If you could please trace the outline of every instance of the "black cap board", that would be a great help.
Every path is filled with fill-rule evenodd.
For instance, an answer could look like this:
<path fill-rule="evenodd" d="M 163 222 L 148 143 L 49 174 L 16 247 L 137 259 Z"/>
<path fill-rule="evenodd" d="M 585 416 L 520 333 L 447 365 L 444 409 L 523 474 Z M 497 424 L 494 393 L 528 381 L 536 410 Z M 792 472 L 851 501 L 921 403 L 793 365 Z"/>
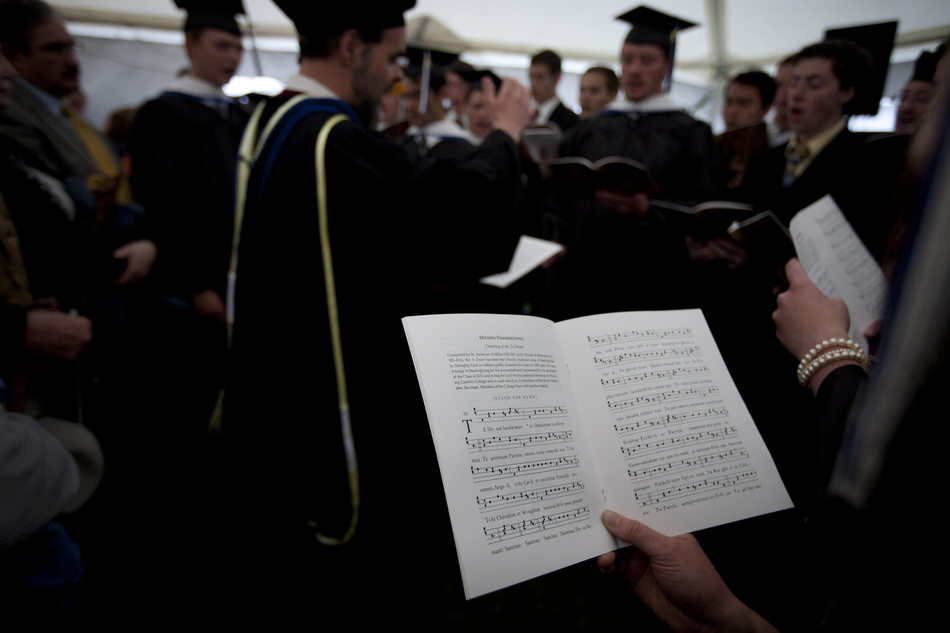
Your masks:
<path fill-rule="evenodd" d="M 939 59 L 938 55 L 929 51 L 922 51 L 915 63 L 914 71 L 911 80 L 933 83 L 937 63 Z"/>
<path fill-rule="evenodd" d="M 898 25 L 897 21 L 883 23 L 871 24 L 825 30 L 825 40 L 833 39 L 849 41 L 864 48 L 870 53 L 873 64 L 872 76 L 864 91 L 856 97 L 856 103 L 849 109 L 852 114 L 860 114 L 877 115 L 880 101 L 884 91 L 886 78 Z"/>
<path fill-rule="evenodd" d="M 654 44 L 662 48 L 672 60 L 672 51 L 676 36 L 681 32 L 698 25 L 690 21 L 663 13 L 645 5 L 641 5 L 615 18 L 627 22 L 633 26 L 626 38 L 624 43 L 643 44 Z"/>
<path fill-rule="evenodd" d="M 241 37 L 241 31 L 234 15 L 245 14 L 242 0 L 173 0 L 180 9 L 185 9 L 188 13 L 183 30 L 188 31 L 203 28 L 216 28 Z"/>
<path fill-rule="evenodd" d="M 275 4 L 281 9 L 294 24 L 298 34 L 308 38 L 317 39 L 338 35 L 351 28 L 367 30 L 382 30 L 405 25 L 403 13 L 415 6 L 415 0 L 371 0 L 360 2 L 320 2 L 313 0 L 274 0 Z"/>

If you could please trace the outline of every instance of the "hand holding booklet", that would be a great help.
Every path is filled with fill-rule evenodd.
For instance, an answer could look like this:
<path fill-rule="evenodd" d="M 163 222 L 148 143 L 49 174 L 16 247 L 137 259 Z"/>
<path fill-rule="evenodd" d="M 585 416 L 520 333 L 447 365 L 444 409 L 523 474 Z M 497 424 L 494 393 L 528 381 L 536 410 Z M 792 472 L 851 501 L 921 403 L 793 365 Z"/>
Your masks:
<path fill-rule="evenodd" d="M 475 597 L 585 560 L 622 546 L 599 521 L 602 510 L 612 509 L 671 536 L 789 508 L 793 506 L 768 452 L 725 367 L 700 310 L 603 314 L 556 323 L 535 317 L 500 315 L 445 315 L 410 317 L 403 320 L 424 399 L 440 466 L 467 598 Z"/>

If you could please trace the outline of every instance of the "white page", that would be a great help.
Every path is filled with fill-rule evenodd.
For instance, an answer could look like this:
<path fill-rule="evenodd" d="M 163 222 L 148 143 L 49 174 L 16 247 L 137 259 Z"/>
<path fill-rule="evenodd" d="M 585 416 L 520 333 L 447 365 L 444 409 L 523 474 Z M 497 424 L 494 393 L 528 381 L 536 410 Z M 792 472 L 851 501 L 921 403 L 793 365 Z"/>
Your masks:
<path fill-rule="evenodd" d="M 553 323 L 532 317 L 497 315 L 448 315 L 403 318 L 423 394 L 441 469 L 467 598 L 475 597 L 573 564 L 619 547 L 617 542 L 603 527 L 599 517 L 605 506 L 602 489 L 582 426 Z"/>
<path fill-rule="evenodd" d="M 851 321 L 849 337 L 868 351 L 868 344 L 863 335 L 864 330 L 875 321 L 881 318 L 886 305 L 888 286 L 882 271 L 829 194 L 798 213 L 791 221 L 789 227 L 798 257 L 808 277 L 827 297 L 843 299 L 847 306 Z"/>
<path fill-rule="evenodd" d="M 793 507 L 768 451 L 725 366 L 700 310 L 676 311 L 605 314 L 562 322 L 557 325 L 566 355 L 571 359 L 570 372 L 605 487 L 608 507 L 670 536 Z"/>
<path fill-rule="evenodd" d="M 564 246 L 557 243 L 525 235 L 522 235 L 514 253 L 508 271 L 491 275 L 480 279 L 481 283 L 501 288 L 506 288 L 516 281 L 537 268 L 542 264 L 564 250 Z"/>

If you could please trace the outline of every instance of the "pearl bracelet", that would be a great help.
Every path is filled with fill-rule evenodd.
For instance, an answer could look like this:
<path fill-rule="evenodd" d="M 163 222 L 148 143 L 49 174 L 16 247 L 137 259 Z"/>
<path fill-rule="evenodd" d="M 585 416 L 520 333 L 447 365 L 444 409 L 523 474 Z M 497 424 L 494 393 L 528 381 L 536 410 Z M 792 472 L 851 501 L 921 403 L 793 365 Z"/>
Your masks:
<path fill-rule="evenodd" d="M 867 369 L 869 362 L 868 357 L 860 345 L 849 339 L 831 338 L 820 343 L 810 350 L 800 362 L 797 371 L 798 379 L 801 386 L 808 387 L 811 378 L 817 370 L 831 362 L 842 360 L 852 360 L 857 362 L 863 369 Z"/>

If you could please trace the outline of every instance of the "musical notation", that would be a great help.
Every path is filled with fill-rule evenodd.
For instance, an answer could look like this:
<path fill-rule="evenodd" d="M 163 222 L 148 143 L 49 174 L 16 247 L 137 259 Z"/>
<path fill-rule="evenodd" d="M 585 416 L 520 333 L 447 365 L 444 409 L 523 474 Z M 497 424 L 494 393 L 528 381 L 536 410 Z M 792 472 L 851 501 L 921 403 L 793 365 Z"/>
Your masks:
<path fill-rule="evenodd" d="M 657 340 L 669 338 L 677 338 L 692 337 L 692 332 L 691 328 L 679 328 L 681 329 L 659 330 L 648 330 L 625 332 L 620 333 L 595 336 L 588 336 L 588 341 L 592 347 L 601 345 L 637 342 L 649 340 Z"/>
<path fill-rule="evenodd" d="M 656 489 L 649 491 L 638 491 L 633 494 L 640 507 L 644 507 L 657 504 L 666 501 L 675 501 L 705 493 L 710 493 L 719 488 L 725 488 L 747 483 L 758 481 L 757 473 L 753 468 L 739 473 L 707 478 L 689 483 L 674 485 L 664 489 Z"/>
<path fill-rule="evenodd" d="M 619 438 L 654 427 L 664 427 L 668 425 L 693 422 L 698 420 L 711 421 L 728 417 L 729 413 L 728 408 L 712 408 L 702 411 L 697 411 L 686 413 L 665 415 L 650 419 L 624 424 L 615 424 L 614 429 Z"/>
<path fill-rule="evenodd" d="M 733 427 L 727 427 L 711 431 L 705 431 L 689 435 L 669 437 L 653 442 L 645 442 L 623 447 L 619 450 L 628 457 L 636 457 L 672 447 L 702 445 L 710 442 L 721 441 L 726 438 L 737 436 L 737 429 Z"/>
<path fill-rule="evenodd" d="M 663 392 L 657 392 L 616 401 L 607 400 L 607 405 L 610 410 L 615 411 L 621 411 L 636 407 L 645 403 L 653 403 L 680 400 L 694 398 L 702 398 L 718 394 L 720 389 L 716 386 L 704 388 L 680 389 Z"/>
<path fill-rule="evenodd" d="M 475 453 L 494 450 L 506 450 L 516 446 L 520 447 L 566 443 L 573 439 L 573 431 L 552 432 L 536 434 L 529 434 L 485 437 L 481 438 L 470 438 L 466 437 L 465 442 L 470 453 Z"/>
<path fill-rule="evenodd" d="M 496 466 L 471 466 L 471 472 L 474 482 L 481 482 L 528 474 L 535 475 L 551 472 L 555 472 L 577 468 L 579 461 L 577 457 L 571 456 L 535 461 L 508 464 Z"/>
<path fill-rule="evenodd" d="M 507 494 L 498 494 L 486 497 L 480 496 L 475 497 L 476 503 L 485 511 L 514 506 L 529 502 L 560 498 L 575 495 L 584 491 L 585 487 L 583 482 L 574 482 L 566 485 L 550 487 L 546 487 Z"/>
<path fill-rule="evenodd" d="M 697 346 L 686 346 L 688 347 L 667 348 L 659 350 L 636 352 L 626 352 L 614 355 L 601 357 L 594 357 L 593 360 L 595 367 L 602 367 L 615 366 L 637 362 L 667 358 L 698 356 L 702 354 L 701 348 Z"/>
<path fill-rule="evenodd" d="M 601 385 L 607 390 L 624 387 L 629 385 L 673 378 L 679 376 L 691 376 L 704 375 L 709 373 L 709 368 L 706 366 L 695 366 L 697 367 L 677 368 L 659 371 L 653 371 L 640 374 L 629 375 L 618 378 L 600 378 Z"/>
<path fill-rule="evenodd" d="M 577 509 L 550 515 L 543 515 L 539 517 L 503 525 L 493 528 L 483 527 L 484 533 L 488 541 L 502 541 L 517 538 L 551 528 L 588 520 L 591 512 L 587 506 Z"/>
<path fill-rule="evenodd" d="M 661 464 L 653 465 L 638 469 L 628 468 L 628 476 L 632 479 L 638 479 L 646 477 L 651 478 L 657 475 L 673 474 L 714 465 L 724 465 L 729 463 L 748 459 L 748 452 L 740 448 L 703 456 L 691 457 L 690 459 L 674 460 Z"/>

